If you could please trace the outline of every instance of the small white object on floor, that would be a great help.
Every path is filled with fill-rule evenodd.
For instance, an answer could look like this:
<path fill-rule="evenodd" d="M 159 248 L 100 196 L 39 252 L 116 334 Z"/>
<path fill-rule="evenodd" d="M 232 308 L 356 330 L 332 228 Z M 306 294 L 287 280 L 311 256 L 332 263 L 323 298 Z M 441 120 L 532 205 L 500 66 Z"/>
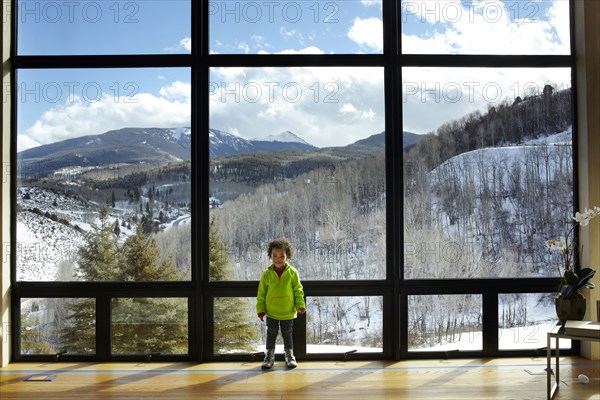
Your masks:
<path fill-rule="evenodd" d="M 585 384 L 589 383 L 589 379 L 586 375 L 582 374 L 581 373 L 578 377 L 580 383 Z"/>

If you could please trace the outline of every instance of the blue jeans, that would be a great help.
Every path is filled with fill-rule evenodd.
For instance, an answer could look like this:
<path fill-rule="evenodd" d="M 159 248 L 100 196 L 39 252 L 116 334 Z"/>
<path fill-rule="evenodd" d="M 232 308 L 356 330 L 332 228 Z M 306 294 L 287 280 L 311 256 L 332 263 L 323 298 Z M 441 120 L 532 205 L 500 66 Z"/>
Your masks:
<path fill-rule="evenodd" d="M 278 334 L 280 326 L 284 343 L 284 350 L 293 350 L 293 320 L 278 320 L 267 317 L 267 333 L 266 350 L 275 350 L 276 341 Z"/>

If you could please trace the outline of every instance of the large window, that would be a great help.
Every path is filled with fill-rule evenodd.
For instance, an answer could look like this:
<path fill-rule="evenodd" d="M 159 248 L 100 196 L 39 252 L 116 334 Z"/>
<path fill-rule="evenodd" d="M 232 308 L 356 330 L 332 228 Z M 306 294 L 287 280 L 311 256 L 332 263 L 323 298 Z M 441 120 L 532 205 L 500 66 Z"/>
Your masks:
<path fill-rule="evenodd" d="M 248 360 L 264 351 L 265 325 L 255 315 L 255 299 L 260 273 L 270 265 L 266 245 L 278 236 L 290 239 L 296 252 L 289 262 L 298 269 L 306 293 L 307 314 L 299 317 L 294 327 L 295 352 L 300 359 L 378 358 L 515 355 L 538 348 L 539 335 L 552 321 L 552 295 L 557 286 L 556 257 L 544 243 L 562 233 L 575 206 L 576 183 L 573 144 L 577 135 L 573 97 L 574 55 L 570 49 L 572 1 L 444 1 L 374 0 L 253 2 L 237 0 L 188 1 L 41 2 L 13 1 L 12 118 L 12 298 L 21 306 L 12 308 L 15 360 L 85 359 L 90 360 Z"/>
<path fill-rule="evenodd" d="M 540 339 L 553 319 L 553 301 L 550 293 L 537 293 L 550 278 L 557 276 L 556 261 L 545 242 L 561 233 L 568 224 L 574 208 L 573 115 L 572 70 L 569 23 L 569 2 L 551 1 L 529 2 L 508 1 L 478 2 L 439 1 L 427 2 L 402 1 L 400 9 L 401 50 L 403 54 L 410 55 L 410 65 L 401 65 L 402 126 L 403 138 L 403 267 L 401 271 L 410 292 L 401 314 L 407 318 L 407 339 L 401 341 L 411 352 L 504 352 L 541 347 Z"/>
<path fill-rule="evenodd" d="M 555 216 L 568 216 L 573 208 L 572 112 L 571 75 L 570 68 L 449 68 L 403 68 L 403 118 L 406 134 L 417 141 L 404 152 L 404 274 L 408 279 L 464 279 L 514 277 L 555 277 L 556 267 L 550 260 L 551 253 L 547 251 L 546 241 L 556 235 L 568 221 Z"/>
<path fill-rule="evenodd" d="M 341 68 L 288 67 L 284 68 L 216 68 L 211 70 L 209 143 L 211 156 L 209 178 L 211 215 L 223 237 L 233 268 L 231 278 L 239 280 L 257 280 L 270 261 L 265 257 L 267 243 L 275 237 L 288 237 L 296 249 L 291 263 L 299 268 L 303 279 L 330 280 L 385 279 L 385 148 L 382 68 Z"/>
<path fill-rule="evenodd" d="M 26 69 L 18 71 L 17 90 L 17 212 L 16 217 L 17 281 L 138 281 L 189 280 L 191 276 L 191 182 L 190 75 L 189 68 L 99 69 Z"/>

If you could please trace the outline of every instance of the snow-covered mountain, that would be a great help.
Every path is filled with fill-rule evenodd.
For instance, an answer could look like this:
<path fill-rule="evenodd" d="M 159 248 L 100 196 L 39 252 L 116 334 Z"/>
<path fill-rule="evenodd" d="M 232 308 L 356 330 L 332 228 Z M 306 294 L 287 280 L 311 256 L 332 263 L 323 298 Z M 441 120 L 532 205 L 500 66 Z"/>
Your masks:
<path fill-rule="evenodd" d="M 191 159 L 191 149 L 192 133 L 190 127 L 179 127 L 177 128 L 126 128 L 110 131 L 97 135 L 89 135 L 44 145 L 22 151 L 17 154 L 19 169 L 23 177 L 46 176 L 65 167 L 96 167 L 111 164 L 160 164 L 187 160 Z M 271 135 L 261 138 L 247 140 L 233 134 L 209 128 L 210 152 L 211 157 L 229 156 L 234 154 L 267 151 L 300 150 L 300 151 L 315 150 L 316 148 L 291 132 L 287 131 L 277 135 Z"/>
<path fill-rule="evenodd" d="M 189 160 L 191 155 L 191 128 L 124 128 L 97 135 L 89 135 L 53 143 L 25 150 L 17 154 L 20 172 L 22 176 L 44 176 L 66 167 L 76 167 L 99 166 L 118 163 L 133 164 L 145 163 L 156 164 Z"/>
<path fill-rule="evenodd" d="M 209 138 L 210 156 L 213 157 L 230 156 L 239 153 L 245 153 L 254 151 L 254 146 L 250 141 L 226 132 L 214 129 L 209 129 Z"/>
<path fill-rule="evenodd" d="M 293 133 L 289 131 L 285 131 L 278 134 L 263 136 L 265 137 L 258 137 L 251 139 L 254 142 L 272 142 L 293 143 L 300 143 L 305 145 L 312 146 L 304 140 Z"/>
<path fill-rule="evenodd" d="M 248 140 L 232 134 L 214 129 L 209 129 L 210 147 L 210 153 L 211 157 L 222 157 L 242 153 L 249 153 L 263 151 L 274 152 L 290 150 L 305 151 L 317 150 L 315 146 L 311 145 L 293 133 L 289 131 L 274 135 L 269 135 L 262 137 Z"/>

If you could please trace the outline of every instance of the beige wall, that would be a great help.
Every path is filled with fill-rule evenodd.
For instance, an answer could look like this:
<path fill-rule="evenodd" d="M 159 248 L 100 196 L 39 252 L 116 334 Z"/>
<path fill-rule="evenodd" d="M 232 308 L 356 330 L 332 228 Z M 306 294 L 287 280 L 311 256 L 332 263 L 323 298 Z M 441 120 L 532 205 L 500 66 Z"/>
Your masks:
<path fill-rule="evenodd" d="M 576 15 L 576 29 L 578 80 L 578 120 L 581 137 L 579 145 L 580 197 L 582 207 L 600 206 L 600 23 L 600 1 L 596 0 L 575 1 Z M 9 250 L 4 243 L 9 243 L 10 225 L 10 202 L 9 169 L 4 167 L 10 165 L 10 104 L 5 101 L 5 91 L 10 81 L 9 70 L 9 43 L 7 34 L 10 30 L 9 21 L 9 2 L 5 0 L 2 6 L 2 31 L 1 31 L 3 70 L 2 99 L 2 111 L 0 115 L 0 125 L 2 129 L 2 146 L 3 178 L 0 192 L 2 199 L 0 211 L 2 215 L 1 241 L 2 245 L 2 265 L 0 273 L 0 366 L 6 365 L 10 358 L 9 334 L 10 320 L 10 277 Z M 600 223 L 596 221 L 581 233 L 584 244 L 584 262 L 599 271 L 593 280 L 597 288 L 587 292 L 588 304 L 588 312 L 587 319 L 595 319 L 596 301 L 600 299 Z M 583 343 L 582 353 L 588 358 L 600 359 L 600 344 Z"/>
<path fill-rule="evenodd" d="M 576 30 L 578 83 L 577 81 L 578 119 L 580 136 L 579 150 L 580 196 L 581 207 L 589 207 L 600 206 L 600 29 L 600 1 L 594 0 L 587 0 L 583 2 L 576 1 Z M 598 271 L 592 281 L 596 285 L 595 289 L 586 291 L 588 302 L 586 319 L 596 321 L 597 310 L 596 301 L 600 299 L 600 221 L 595 220 L 586 228 L 581 230 L 583 249 L 583 263 Z M 600 344 L 586 342 L 582 344 L 582 354 L 588 358 L 596 360 L 600 359 Z"/>
<path fill-rule="evenodd" d="M 10 26 L 10 2 L 3 0 L 2 5 L 2 28 L 0 35 L 2 47 L 3 81 L 1 90 L 2 100 L 2 109 L 0 113 L 0 124 L 2 131 L 1 151 L 2 155 L 2 184 L 0 188 L 1 199 L 0 210 L 2 221 L 0 236 L 2 247 L 2 265 L 0 273 L 0 367 L 6 365 L 10 359 L 10 348 L 9 344 L 10 332 L 10 274 L 9 251 L 5 244 L 9 242 L 10 226 L 9 222 L 10 198 L 9 174 L 10 158 L 10 105 L 5 95 L 6 89 L 10 83 L 9 51 L 10 49 L 8 41 Z"/>

